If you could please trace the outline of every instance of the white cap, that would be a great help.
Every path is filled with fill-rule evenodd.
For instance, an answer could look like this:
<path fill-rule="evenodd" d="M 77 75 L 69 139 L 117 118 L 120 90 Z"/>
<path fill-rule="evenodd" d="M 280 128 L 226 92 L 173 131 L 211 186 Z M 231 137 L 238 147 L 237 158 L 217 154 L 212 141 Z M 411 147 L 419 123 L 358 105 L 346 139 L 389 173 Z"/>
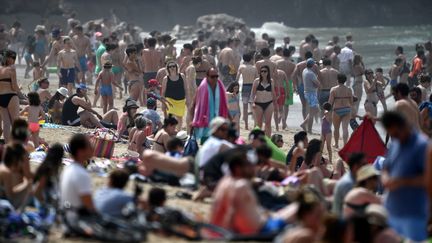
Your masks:
<path fill-rule="evenodd" d="M 211 121 L 209 126 L 210 130 L 210 135 L 214 134 L 221 126 L 225 124 L 229 124 L 229 122 L 228 120 L 224 118 L 219 116 L 220 117 L 216 117 L 212 120 Z"/>
<path fill-rule="evenodd" d="M 57 89 L 57 92 L 61 94 L 63 96 L 67 98 L 68 96 L 68 89 L 64 87 L 61 87 Z"/>
<path fill-rule="evenodd" d="M 186 140 L 190 137 L 188 136 L 186 131 L 182 130 L 183 131 L 179 131 L 176 135 L 176 139 L 177 138 L 183 141 L 184 141 Z"/>

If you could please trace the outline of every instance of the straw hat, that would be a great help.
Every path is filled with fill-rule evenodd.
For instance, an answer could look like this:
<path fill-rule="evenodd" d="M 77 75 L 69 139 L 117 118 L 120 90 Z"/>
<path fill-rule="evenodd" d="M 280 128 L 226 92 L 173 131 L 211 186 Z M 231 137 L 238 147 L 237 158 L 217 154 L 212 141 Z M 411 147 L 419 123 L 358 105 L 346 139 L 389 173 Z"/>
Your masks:
<path fill-rule="evenodd" d="M 357 171 L 356 176 L 356 180 L 357 182 L 361 182 L 375 176 L 381 175 L 380 174 L 373 166 L 368 164 L 363 166 Z"/>

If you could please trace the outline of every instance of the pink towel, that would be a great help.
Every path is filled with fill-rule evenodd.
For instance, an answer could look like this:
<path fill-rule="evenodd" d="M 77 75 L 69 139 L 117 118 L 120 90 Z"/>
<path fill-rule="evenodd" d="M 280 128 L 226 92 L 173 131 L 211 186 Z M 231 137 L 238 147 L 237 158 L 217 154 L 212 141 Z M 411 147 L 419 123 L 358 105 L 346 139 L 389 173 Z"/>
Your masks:
<path fill-rule="evenodd" d="M 199 128 L 204 127 L 209 127 L 209 102 L 208 85 L 206 77 L 201 83 L 197 90 L 195 101 L 195 109 L 193 121 L 192 125 Z M 218 80 L 220 102 L 219 107 L 218 115 L 225 118 L 228 118 L 228 108 L 225 88 L 222 81 Z"/>

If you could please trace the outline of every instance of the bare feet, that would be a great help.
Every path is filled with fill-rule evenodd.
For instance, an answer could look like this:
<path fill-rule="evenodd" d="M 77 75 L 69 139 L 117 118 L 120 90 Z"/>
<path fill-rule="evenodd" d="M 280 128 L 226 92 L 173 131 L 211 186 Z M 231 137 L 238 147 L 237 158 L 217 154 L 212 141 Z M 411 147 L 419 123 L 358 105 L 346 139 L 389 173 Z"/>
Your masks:
<path fill-rule="evenodd" d="M 304 124 L 301 124 L 300 127 L 304 130 L 302 131 L 307 131 L 306 124 L 302 123 Z"/>

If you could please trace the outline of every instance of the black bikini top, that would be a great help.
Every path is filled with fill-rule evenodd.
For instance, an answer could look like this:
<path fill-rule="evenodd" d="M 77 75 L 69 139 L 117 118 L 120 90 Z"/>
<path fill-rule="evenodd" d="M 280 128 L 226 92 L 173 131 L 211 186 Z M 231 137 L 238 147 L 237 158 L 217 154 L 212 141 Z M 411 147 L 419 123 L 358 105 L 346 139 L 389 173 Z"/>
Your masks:
<path fill-rule="evenodd" d="M 271 84 L 270 82 L 269 84 L 265 89 L 264 87 L 261 83 L 260 81 L 259 84 L 257 88 L 257 91 L 266 91 L 270 92 L 272 91 Z"/>
<path fill-rule="evenodd" d="M 0 82 L 11 82 L 12 81 L 11 78 L 2 78 L 1 80 L 0 78 Z"/>

